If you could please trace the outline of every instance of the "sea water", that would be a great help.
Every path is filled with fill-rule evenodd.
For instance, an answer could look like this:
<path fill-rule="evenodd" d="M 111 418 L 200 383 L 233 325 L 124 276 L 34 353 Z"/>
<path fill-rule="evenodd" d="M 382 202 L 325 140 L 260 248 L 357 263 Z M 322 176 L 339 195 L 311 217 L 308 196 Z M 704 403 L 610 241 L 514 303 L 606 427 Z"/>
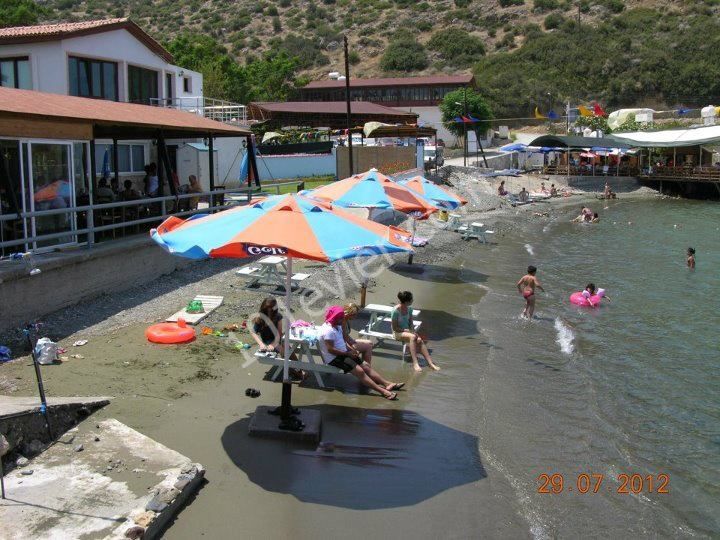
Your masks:
<path fill-rule="evenodd" d="M 503 476 L 512 488 L 512 503 L 527 522 L 529 532 L 537 538 L 618 536 L 667 537 L 718 537 L 720 526 L 720 204 L 670 199 L 658 200 L 598 202 L 592 209 L 600 213 L 600 223 L 588 225 L 570 223 L 574 207 L 561 211 L 551 220 L 531 220 L 498 237 L 497 246 L 476 245 L 464 250 L 462 265 L 488 275 L 483 287 L 489 291 L 479 303 L 463 308 L 471 310 L 490 346 L 487 362 L 481 362 L 478 432 L 481 458 L 490 471 Z M 537 276 L 547 292 L 538 292 L 536 318 L 529 322 L 519 317 L 525 303 L 514 285 L 530 263 L 538 267 Z M 606 289 L 609 298 L 597 310 L 570 305 L 569 294 L 583 289 L 588 281 Z M 690 245 L 697 250 L 697 269 L 687 269 L 685 252 Z M 557 493 L 544 484 L 543 474 L 554 476 Z M 591 479 L 591 490 L 581 494 L 586 485 L 584 473 Z M 632 487 L 623 475 L 639 475 Z M 658 493 L 659 483 L 667 480 L 666 493 Z"/>

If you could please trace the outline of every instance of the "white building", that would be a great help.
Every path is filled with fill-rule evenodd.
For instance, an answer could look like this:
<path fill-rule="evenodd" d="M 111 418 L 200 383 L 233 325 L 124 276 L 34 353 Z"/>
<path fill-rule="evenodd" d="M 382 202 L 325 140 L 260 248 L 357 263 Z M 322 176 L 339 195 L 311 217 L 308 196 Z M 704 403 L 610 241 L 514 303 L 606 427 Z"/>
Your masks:
<path fill-rule="evenodd" d="M 127 18 L 4 28 L 0 29 L 0 86 L 65 95 L 153 105 L 178 106 L 191 109 L 203 106 L 203 77 L 200 73 L 175 65 L 171 54 L 136 24 Z M 139 189 L 145 165 L 156 160 L 156 153 L 151 140 L 141 141 L 119 141 L 118 154 L 121 181 L 131 178 Z M 95 162 L 99 174 L 112 141 L 97 140 Z M 109 152 L 110 169 L 114 171 L 112 153 Z M 172 162 L 175 146 L 169 140 Z"/>
<path fill-rule="evenodd" d="M 11 87 L 67 95 L 149 104 L 172 102 L 177 98 L 203 97 L 202 74 L 174 65 L 172 55 L 155 40 L 128 18 L 115 19 L 6 28 L 0 29 L 0 86 Z"/>

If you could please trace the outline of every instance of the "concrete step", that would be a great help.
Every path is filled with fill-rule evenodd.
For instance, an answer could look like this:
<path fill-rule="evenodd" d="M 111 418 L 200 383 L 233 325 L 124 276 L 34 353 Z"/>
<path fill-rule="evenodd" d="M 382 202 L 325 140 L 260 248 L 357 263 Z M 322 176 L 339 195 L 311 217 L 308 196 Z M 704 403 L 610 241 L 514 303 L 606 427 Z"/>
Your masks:
<path fill-rule="evenodd" d="M 145 539 L 159 536 L 167 524 L 180 510 L 189 496 L 199 488 L 204 478 L 204 469 L 181 454 L 145 436 L 112 418 L 98 423 L 89 419 L 68 431 L 54 444 L 26 465 L 15 469 L 5 477 L 6 499 L 0 501 L 0 523 L 13 525 L 2 529 L 1 537 L 10 539 L 43 538 L 138 538 L 143 534 Z"/>

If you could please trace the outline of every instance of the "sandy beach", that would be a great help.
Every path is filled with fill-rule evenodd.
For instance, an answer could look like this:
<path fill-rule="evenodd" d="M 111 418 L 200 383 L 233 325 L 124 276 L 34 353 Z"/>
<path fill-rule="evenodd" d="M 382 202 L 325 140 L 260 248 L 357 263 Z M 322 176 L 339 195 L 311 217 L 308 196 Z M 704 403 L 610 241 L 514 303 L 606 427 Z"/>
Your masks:
<path fill-rule="evenodd" d="M 409 363 L 401 362 L 399 348 L 376 348 L 373 363 L 388 379 L 407 382 L 396 403 L 364 391 L 353 378 L 331 375 L 326 391 L 310 380 L 294 387 L 293 405 L 317 407 L 323 415 L 323 441 L 335 447 L 329 454 L 313 448 L 247 437 L 248 419 L 258 405 L 278 405 L 281 386 L 266 380 L 267 367 L 248 362 L 227 338 L 201 334 L 189 345 L 164 346 L 149 344 L 143 335 L 147 325 L 165 318 L 197 294 L 223 295 L 224 303 L 201 324 L 217 329 L 246 320 L 269 291 L 246 289 L 235 272 L 240 264 L 231 260 L 202 261 L 153 283 L 120 293 L 104 296 L 45 317 L 43 332 L 68 350 L 63 356 L 83 355 L 42 369 L 48 395 L 107 395 L 115 397 L 96 417 L 112 417 L 205 465 L 208 482 L 167 532 L 166 538 L 261 536 L 271 538 L 311 538 L 341 535 L 346 538 L 385 537 L 530 537 L 532 527 L 507 482 L 479 452 L 477 429 L 480 384 L 493 345 L 472 310 L 484 297 L 485 269 L 464 267 L 458 256 L 469 247 L 454 233 L 440 229 L 442 224 L 434 218 L 419 224 L 417 235 L 431 238 L 428 247 L 418 249 L 411 270 L 401 264 L 407 256 L 380 258 L 371 264 L 367 303 L 393 304 L 398 290 L 412 290 L 431 342 L 434 359 L 444 370 L 414 374 Z M 462 211 L 464 222 L 480 219 L 496 231 L 493 241 L 499 243 L 519 226 L 536 222 L 540 228 L 593 194 L 580 195 L 514 208 L 494 195 L 499 180 L 477 180 L 460 171 L 449 178 L 454 189 L 471 201 Z M 359 300 L 359 273 L 343 265 L 298 264 L 311 275 L 305 286 L 316 293 L 296 299 L 294 317 L 318 321 L 318 313 L 328 305 Z M 29 357 L 21 357 L 1 367 L 0 392 L 11 395 L 34 395 L 35 383 Z M 540 177 L 507 180 L 512 192 L 523 183 L 531 192 L 539 188 Z M 245 396 L 245 388 L 257 388 L 263 394 L 255 400 Z M 6 341 L 17 350 L 17 336 L 5 336 Z M 249 334 L 239 331 L 234 338 L 249 342 Z M 649 189 L 623 197 L 647 197 Z M 71 346 L 79 338 L 89 340 L 83 347 Z"/>

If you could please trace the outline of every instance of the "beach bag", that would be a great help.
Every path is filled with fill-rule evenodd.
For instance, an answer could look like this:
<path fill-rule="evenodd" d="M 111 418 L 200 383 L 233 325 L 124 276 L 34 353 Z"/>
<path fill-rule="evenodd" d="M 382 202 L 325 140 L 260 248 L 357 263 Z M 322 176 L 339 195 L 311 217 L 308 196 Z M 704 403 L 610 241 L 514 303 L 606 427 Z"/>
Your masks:
<path fill-rule="evenodd" d="M 43 365 L 53 364 L 58 358 L 58 344 L 47 338 L 40 338 L 37 342 L 35 348 L 35 355 L 38 362 Z"/>

